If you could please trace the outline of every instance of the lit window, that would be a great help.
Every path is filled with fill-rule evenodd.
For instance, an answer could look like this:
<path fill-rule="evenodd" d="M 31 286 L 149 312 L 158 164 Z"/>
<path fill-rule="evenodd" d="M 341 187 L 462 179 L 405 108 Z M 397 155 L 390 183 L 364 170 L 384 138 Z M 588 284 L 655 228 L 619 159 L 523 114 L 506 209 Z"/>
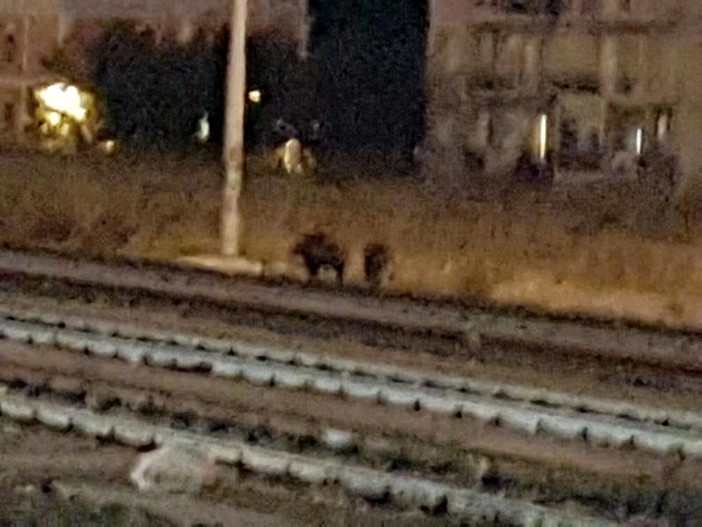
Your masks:
<path fill-rule="evenodd" d="M 5 36 L 2 57 L 3 61 L 7 63 L 14 63 L 16 56 L 16 44 L 14 35 L 10 34 Z"/>
<path fill-rule="evenodd" d="M 665 141 L 667 137 L 670 130 L 670 125 L 671 115 L 670 111 L 663 110 L 658 113 L 656 124 L 656 137 L 658 141 L 663 142 Z"/>
<path fill-rule="evenodd" d="M 548 117 L 546 114 L 542 114 L 539 118 L 538 129 L 538 135 L 537 152 L 539 160 L 543 163 L 546 159 L 548 142 Z"/>
<path fill-rule="evenodd" d="M 643 128 L 639 127 L 635 129 L 635 140 L 634 142 L 635 152 L 637 156 L 641 155 L 643 151 L 644 141 L 644 133 Z"/>

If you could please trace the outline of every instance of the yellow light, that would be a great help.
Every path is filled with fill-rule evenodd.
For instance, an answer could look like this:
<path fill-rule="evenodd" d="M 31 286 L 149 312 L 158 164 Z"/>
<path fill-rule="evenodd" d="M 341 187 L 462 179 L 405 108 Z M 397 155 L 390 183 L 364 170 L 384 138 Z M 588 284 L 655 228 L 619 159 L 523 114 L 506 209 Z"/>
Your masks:
<path fill-rule="evenodd" d="M 58 126 L 61 121 L 61 116 L 58 112 L 52 111 L 50 111 L 45 114 L 46 121 L 47 121 L 49 125 L 54 126 L 52 127 Z"/>
<path fill-rule="evenodd" d="M 116 144 L 114 140 L 104 140 L 100 145 L 101 150 L 106 154 L 109 155 L 115 152 Z"/>
<path fill-rule="evenodd" d="M 56 83 L 37 90 L 36 91 L 36 97 L 48 110 L 69 116 L 79 122 L 85 121 L 89 110 L 83 104 L 86 98 L 81 96 L 81 91 L 75 86 L 62 83 Z"/>
<path fill-rule="evenodd" d="M 58 131 L 59 135 L 63 137 L 68 137 L 71 132 L 71 127 L 69 123 L 67 122 L 63 122 L 60 127 Z"/>
<path fill-rule="evenodd" d="M 542 162 L 546 159 L 547 149 L 547 142 L 548 138 L 547 134 L 548 130 L 548 117 L 545 113 L 540 116 L 539 131 L 539 137 L 538 152 L 539 158 Z"/>
<path fill-rule="evenodd" d="M 251 90 L 253 91 L 249 91 L 248 96 L 250 102 L 257 104 L 261 102 L 261 100 L 262 94 L 260 90 Z"/>

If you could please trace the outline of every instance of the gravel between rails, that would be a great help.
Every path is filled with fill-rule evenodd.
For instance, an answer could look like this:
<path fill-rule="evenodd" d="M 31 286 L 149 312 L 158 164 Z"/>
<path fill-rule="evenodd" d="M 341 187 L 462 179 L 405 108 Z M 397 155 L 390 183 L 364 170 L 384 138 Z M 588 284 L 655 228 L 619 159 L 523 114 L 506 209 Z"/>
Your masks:
<path fill-rule="evenodd" d="M 700 327 L 688 328 L 684 331 L 657 331 L 639 328 L 625 328 L 603 323 L 582 323 L 532 316 L 518 316 L 477 309 L 465 309 L 458 306 L 416 302 L 398 298 L 381 298 L 342 292 L 320 291 L 260 283 L 172 265 L 138 262 L 118 265 L 74 260 L 54 256 L 32 255 L 14 252 L 0 252 L 0 274 L 56 279 L 71 283 L 114 289 L 129 289 L 186 299 L 196 299 L 231 305 L 238 305 L 289 313 L 314 315 L 327 319 L 361 321 L 377 325 L 458 336 L 479 347 L 482 339 L 562 350 L 566 352 L 636 361 L 691 371 L 702 371 L 702 341 L 699 337 Z"/>
<path fill-rule="evenodd" d="M 6 319 L 0 322 L 0 333 L 5 339 L 84 352 L 96 357 L 119 360 L 136 365 L 191 371 L 244 381 L 252 384 L 290 389 L 304 389 L 323 394 L 338 395 L 446 415 L 465 415 L 483 422 L 494 423 L 525 434 L 547 433 L 565 440 L 583 438 L 592 444 L 627 445 L 664 455 L 677 453 L 684 457 L 702 458 L 702 415 L 691 412 L 661 411 L 628 404 L 536 390 L 406 369 L 379 364 L 350 361 L 279 348 L 268 348 L 253 344 L 191 335 L 150 333 L 141 328 L 81 319 L 28 322 Z"/>
<path fill-rule="evenodd" d="M 389 498 L 399 505 L 433 511 L 445 510 L 449 514 L 467 518 L 473 521 L 508 522 L 521 525 L 602 526 L 615 524 L 603 518 L 576 516 L 557 510 L 522 501 L 507 499 L 466 489 L 455 488 L 430 480 L 389 474 L 376 470 L 351 465 L 332 460 L 316 458 L 254 446 L 232 440 L 225 440 L 186 431 L 176 431 L 131 418 L 100 415 L 84 408 L 31 399 L 17 395 L 5 394 L 0 397 L 0 411 L 4 416 L 22 423 L 38 422 L 48 427 L 64 431 L 70 428 L 86 435 L 117 442 L 136 449 L 173 444 L 205 448 L 211 457 L 220 464 L 238 466 L 262 475 L 288 478 L 312 485 L 340 484 L 347 492 L 369 499 Z"/>

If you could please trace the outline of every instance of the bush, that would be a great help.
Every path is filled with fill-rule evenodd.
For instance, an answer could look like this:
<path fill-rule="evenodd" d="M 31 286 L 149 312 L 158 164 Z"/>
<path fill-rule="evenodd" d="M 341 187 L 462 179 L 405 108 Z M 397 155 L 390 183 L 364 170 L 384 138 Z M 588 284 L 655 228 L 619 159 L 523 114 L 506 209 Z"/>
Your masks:
<path fill-rule="evenodd" d="M 157 46 L 149 33 L 137 33 L 131 24 L 122 22 L 109 27 L 95 51 L 95 65 L 94 84 L 106 108 L 107 126 L 117 138 L 137 144 L 181 147 L 190 142 L 199 120 L 206 111 L 211 118 L 211 128 L 215 138 L 221 136 L 224 101 L 224 79 L 226 55 L 221 44 L 213 49 L 207 45 L 203 34 L 186 46 L 168 43 Z"/>

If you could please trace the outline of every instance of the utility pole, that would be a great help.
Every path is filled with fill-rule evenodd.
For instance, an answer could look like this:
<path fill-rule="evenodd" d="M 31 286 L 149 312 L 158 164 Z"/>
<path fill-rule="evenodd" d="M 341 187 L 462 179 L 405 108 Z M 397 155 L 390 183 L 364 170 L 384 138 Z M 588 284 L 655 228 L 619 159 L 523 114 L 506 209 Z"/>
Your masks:
<path fill-rule="evenodd" d="M 225 178 L 221 224 L 222 253 L 226 256 L 240 256 L 241 244 L 241 223 L 240 198 L 245 172 L 244 133 L 245 100 L 246 92 L 246 33 L 248 0 L 231 0 L 230 41 L 227 74 L 224 145 L 223 160 L 225 171 Z"/>

